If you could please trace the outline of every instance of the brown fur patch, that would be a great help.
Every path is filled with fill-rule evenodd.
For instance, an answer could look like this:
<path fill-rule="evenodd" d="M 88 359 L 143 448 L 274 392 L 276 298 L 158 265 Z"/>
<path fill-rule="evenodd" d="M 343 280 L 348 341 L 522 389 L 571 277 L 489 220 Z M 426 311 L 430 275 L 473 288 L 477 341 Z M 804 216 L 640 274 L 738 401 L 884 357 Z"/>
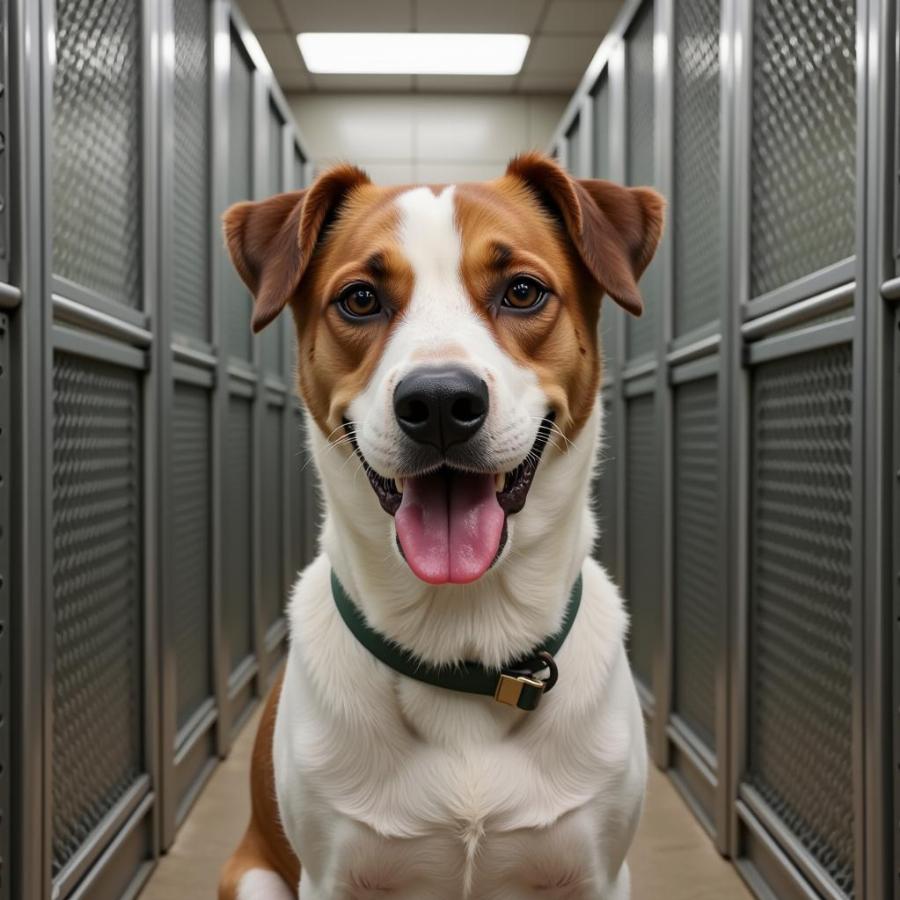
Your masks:
<path fill-rule="evenodd" d="M 399 213 L 392 201 L 399 191 L 367 187 L 356 192 L 329 233 L 290 305 L 293 311 L 301 364 L 297 376 L 299 389 L 311 414 L 324 433 L 329 434 L 339 427 L 347 405 L 364 388 L 377 364 L 392 328 L 410 301 L 413 288 L 413 271 L 402 253 L 397 237 Z M 390 313 L 361 324 L 346 322 L 333 302 L 341 289 L 356 280 L 364 280 L 373 284 Z M 375 254 L 379 260 L 378 271 L 372 271 L 367 265 Z"/>
<path fill-rule="evenodd" d="M 300 864 L 281 827 L 276 794 L 272 753 L 274 731 L 283 678 L 283 671 L 276 679 L 269 693 L 259 724 L 252 754 L 250 774 L 251 800 L 251 818 L 241 843 L 224 866 L 218 887 L 218 900 L 236 900 L 241 877 L 252 869 L 262 869 L 276 872 L 292 891 L 297 891 L 300 875 Z"/>

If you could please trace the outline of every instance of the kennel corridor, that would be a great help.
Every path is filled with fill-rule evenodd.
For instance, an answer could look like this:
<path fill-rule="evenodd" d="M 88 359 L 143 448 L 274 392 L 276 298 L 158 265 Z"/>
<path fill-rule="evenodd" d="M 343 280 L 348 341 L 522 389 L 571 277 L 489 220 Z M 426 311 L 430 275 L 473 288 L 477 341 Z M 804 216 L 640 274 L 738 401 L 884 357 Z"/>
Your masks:
<path fill-rule="evenodd" d="M 255 338 L 248 329 L 251 300 L 224 255 L 217 218 L 230 203 L 307 185 L 339 132 L 330 107 L 353 109 L 380 148 L 405 138 L 413 152 L 516 135 L 520 151 L 535 138 L 575 175 L 654 185 L 669 198 L 669 223 L 660 252 L 641 283 L 647 312 L 634 321 L 610 303 L 603 308 L 605 448 L 594 494 L 603 531 L 595 552 L 627 596 L 632 622 L 629 650 L 644 709 L 654 770 L 634 881 L 648 896 L 719 900 L 751 894 L 764 900 L 900 900 L 900 260 L 897 3 L 888 0 L 601 0 L 618 11 L 597 39 L 582 32 L 594 0 L 392 0 L 378 7 L 400 29 L 442 20 L 457 30 L 529 27 L 539 48 L 590 45 L 590 62 L 555 101 L 530 96 L 511 109 L 441 87 L 395 81 L 391 98 L 303 91 L 297 51 L 281 1 L 212 0 L 0 0 L 0 900 L 78 900 L 201 895 L 180 864 L 195 853 L 212 865 L 231 838 L 222 806 L 243 790 L 248 734 L 261 696 L 284 657 L 286 588 L 315 552 L 319 505 L 293 385 L 295 352 L 286 316 Z M 428 161 L 375 160 L 375 178 L 441 181 L 483 170 L 461 156 Z M 375 125 L 409 94 L 433 133 Z M 341 3 L 302 0 L 321 17 L 343 15 Z M 349 3 L 345 31 L 379 5 Z M 532 71 L 532 85 L 557 82 Z"/>

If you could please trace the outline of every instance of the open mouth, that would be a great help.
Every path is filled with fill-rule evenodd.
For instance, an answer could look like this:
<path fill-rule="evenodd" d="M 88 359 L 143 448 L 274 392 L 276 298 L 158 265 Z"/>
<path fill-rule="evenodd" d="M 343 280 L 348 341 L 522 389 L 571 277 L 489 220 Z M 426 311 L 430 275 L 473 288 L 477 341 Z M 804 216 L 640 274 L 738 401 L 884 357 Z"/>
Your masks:
<path fill-rule="evenodd" d="M 530 452 L 516 468 L 506 473 L 466 471 L 445 464 L 428 472 L 397 479 L 384 478 L 371 468 L 354 441 L 354 446 L 383 509 L 394 517 L 399 548 L 413 572 L 421 579 L 431 584 L 468 583 L 480 578 L 494 563 L 504 548 L 507 537 L 507 517 L 523 508 L 548 439 L 553 417 L 551 412 L 542 421 Z"/>

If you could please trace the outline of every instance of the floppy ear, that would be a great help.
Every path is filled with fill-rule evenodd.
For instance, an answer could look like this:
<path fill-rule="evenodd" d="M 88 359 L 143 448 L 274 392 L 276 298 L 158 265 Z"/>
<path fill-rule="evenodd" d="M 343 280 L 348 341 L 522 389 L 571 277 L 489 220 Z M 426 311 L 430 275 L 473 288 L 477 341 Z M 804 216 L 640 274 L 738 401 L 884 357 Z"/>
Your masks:
<path fill-rule="evenodd" d="M 366 174 L 355 166 L 341 165 L 324 172 L 308 189 L 277 195 L 259 202 L 240 202 L 230 207 L 223 215 L 224 236 L 231 259 L 238 273 L 255 298 L 252 320 L 252 330 L 257 333 L 277 316 L 297 289 L 321 235 L 336 213 L 338 208 L 352 190 L 370 182 Z"/>
<path fill-rule="evenodd" d="M 529 153 L 511 160 L 506 173 L 526 183 L 535 193 L 539 201 L 562 219 L 570 238 L 586 267 L 600 287 L 625 309 L 636 316 L 642 315 L 643 303 L 636 283 L 654 255 L 662 232 L 665 200 L 651 188 L 628 188 L 608 181 L 593 179 L 575 180 L 549 158 L 539 153 Z"/>

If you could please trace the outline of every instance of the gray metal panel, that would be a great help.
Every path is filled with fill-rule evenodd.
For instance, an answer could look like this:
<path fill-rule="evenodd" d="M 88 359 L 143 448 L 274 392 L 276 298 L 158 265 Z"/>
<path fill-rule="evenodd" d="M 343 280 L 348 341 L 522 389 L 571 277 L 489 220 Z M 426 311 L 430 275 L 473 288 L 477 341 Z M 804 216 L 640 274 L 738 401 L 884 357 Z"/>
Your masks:
<path fill-rule="evenodd" d="M 210 267 L 209 220 L 211 214 L 210 193 L 210 7 L 209 0 L 174 0 L 174 95 L 172 129 L 174 143 L 173 176 L 173 330 L 205 341 L 209 340 Z"/>
<path fill-rule="evenodd" d="M 617 378 L 619 368 L 621 364 L 620 353 L 620 342 L 617 337 L 622 325 L 623 310 L 610 298 L 604 297 L 601 302 L 600 327 L 600 336 L 603 370 L 604 376 Z"/>
<path fill-rule="evenodd" d="M 717 319 L 724 285 L 724 240 L 721 211 L 720 164 L 720 0 L 682 0 L 675 4 L 676 17 L 674 190 L 671 234 L 674 246 L 674 334 L 680 337 Z"/>
<path fill-rule="evenodd" d="M 654 23 L 654 5 L 652 0 L 647 0 L 636 17 L 627 36 L 626 53 L 627 125 L 627 182 L 632 185 L 656 185 L 655 142 Z M 662 312 L 661 307 L 662 294 L 661 273 L 657 263 L 652 263 L 642 279 L 641 290 L 645 303 L 644 313 L 641 318 L 628 317 L 626 324 L 626 351 L 628 359 L 655 353 Z"/>
<path fill-rule="evenodd" d="M 226 435 L 223 449 L 225 492 L 222 508 L 224 517 L 222 558 L 224 571 L 221 600 L 224 632 L 227 646 L 228 672 L 232 672 L 252 651 L 253 644 L 252 512 L 252 436 L 251 432 L 252 406 L 250 401 L 241 397 L 228 397 L 226 424 Z"/>
<path fill-rule="evenodd" d="M 303 493 L 303 503 L 301 511 L 301 529 L 303 537 L 301 565 L 308 565 L 316 556 L 318 544 L 318 532 L 321 519 L 321 504 L 317 470 L 307 443 L 307 428 L 316 428 L 315 424 L 309 422 L 308 416 L 301 412 L 298 423 L 298 437 L 299 441 L 298 452 L 302 475 Z"/>
<path fill-rule="evenodd" d="M 607 179 L 612 178 L 610 154 L 611 150 L 610 137 L 610 92 L 608 78 L 604 75 L 598 84 L 594 98 L 593 127 L 594 131 L 593 148 L 593 177 Z M 604 360 L 604 368 L 607 373 L 613 374 L 619 364 L 619 342 L 616 338 L 622 312 L 612 299 L 604 299 L 601 308 L 601 342 Z"/>
<path fill-rule="evenodd" d="M 142 90 L 141 3 L 137 0 L 56 0 L 56 64 L 53 91 L 53 272 L 114 301 L 134 308 L 141 305 L 143 267 L 141 251 L 142 214 L 141 193 L 142 166 L 141 137 Z"/>
<path fill-rule="evenodd" d="M 10 91 L 5 89 L 0 92 L 0 282 L 5 283 L 9 281 L 11 248 L 10 240 L 10 147 L 13 143 L 10 127 L 9 102 Z M 9 0 L 5 0 L 0 6 L 0 84 L 6 86 L 10 82 L 9 47 L 9 17 L 8 12 Z M 0 882 L 0 897 L 4 887 Z"/>
<path fill-rule="evenodd" d="M 303 538 L 303 528 L 304 493 L 303 486 L 304 474 L 302 468 L 302 413 L 291 404 L 290 411 L 285 420 L 285 426 L 288 430 L 289 456 L 287 462 L 287 472 L 289 523 L 289 580 L 288 589 L 292 586 L 297 574 L 304 565 Z"/>
<path fill-rule="evenodd" d="M 11 780 L 14 776 L 12 764 L 10 730 L 13 719 L 11 704 L 12 667 L 10 638 L 11 626 L 11 585 L 12 581 L 10 543 L 11 516 L 9 490 L 0 490 L 0 900 L 9 900 L 12 895 L 10 887 L 13 880 L 11 846 L 12 802 Z M 0 313 L 0 485 L 9 485 L 11 478 L 12 387 L 11 380 L 9 318 Z"/>
<path fill-rule="evenodd" d="M 618 583 L 620 579 L 617 558 L 617 528 L 621 526 L 617 508 L 618 481 L 621 470 L 615 452 L 616 444 L 616 406 L 611 397 L 601 397 L 604 418 L 603 427 L 603 444 L 599 452 L 600 456 L 599 474 L 594 483 L 593 490 L 599 533 L 596 549 L 596 556 L 612 579 Z"/>
<path fill-rule="evenodd" d="M 282 616 L 285 598 L 285 588 L 283 582 L 283 534 L 285 491 L 285 464 L 283 458 L 283 407 L 266 404 L 262 418 L 261 475 L 261 542 L 262 606 L 263 626 L 265 631 Z"/>
<path fill-rule="evenodd" d="M 566 164 L 569 172 L 576 176 L 580 175 L 582 162 L 581 153 L 582 148 L 580 135 L 581 123 L 580 117 L 576 119 L 567 133 L 566 138 Z"/>
<path fill-rule="evenodd" d="M 892 621 L 900 623 L 900 391 L 894 390 L 892 400 L 892 433 L 893 457 L 891 467 L 894 476 L 892 480 L 893 514 L 888 529 L 892 551 L 888 564 L 892 579 L 892 594 L 891 603 Z M 900 654 L 897 650 L 897 638 L 895 633 L 893 640 L 894 651 L 892 662 L 892 697 L 891 722 L 893 743 L 891 757 L 893 781 L 893 822 L 900 813 Z M 900 898 L 900 829 L 893 828 L 893 867 L 895 891 L 894 899 Z M 900 305 L 896 305 L 890 320 L 893 333 L 893 360 L 895 366 L 900 364 Z"/>
<path fill-rule="evenodd" d="M 853 896 L 854 835 L 852 738 L 852 467 L 851 463 L 852 351 L 848 344 L 761 364 L 752 373 L 751 426 L 750 621 L 749 681 L 750 685 L 748 781 L 831 877 L 843 894 Z"/>
<path fill-rule="evenodd" d="M 752 52 L 753 77 L 751 171 L 751 297 L 757 297 L 854 254 L 857 114 L 855 50 L 857 38 L 856 4 L 847 0 L 761 0 L 754 4 Z"/>
<path fill-rule="evenodd" d="M 172 594 L 171 599 L 176 667 L 176 728 L 181 729 L 213 691 L 210 639 L 211 631 L 211 440 L 210 397 L 207 389 L 179 383 L 175 387 L 172 413 L 171 488 L 171 518 L 167 528 L 171 536 Z"/>
<path fill-rule="evenodd" d="M 716 377 L 708 377 L 679 385 L 674 392 L 674 458 L 673 479 L 674 497 L 673 566 L 674 608 L 673 612 L 674 650 L 673 709 L 711 751 L 715 749 L 715 679 L 721 618 L 725 614 L 724 599 L 720 594 L 722 553 L 717 517 L 719 490 L 717 462 L 720 439 Z"/>
<path fill-rule="evenodd" d="M 270 100 L 268 105 L 267 128 L 267 147 L 268 153 L 267 172 L 268 182 L 267 195 L 272 195 L 283 191 L 284 152 L 283 129 L 285 125 L 285 121 L 276 105 Z"/>
<path fill-rule="evenodd" d="M 267 184 L 265 192 L 267 196 L 281 192 L 283 188 L 284 156 L 284 145 L 283 136 L 284 120 L 276 106 L 269 100 L 267 114 Z M 261 333 L 261 360 L 263 368 L 281 376 L 284 365 L 284 329 L 288 316 L 280 316 Z"/>
<path fill-rule="evenodd" d="M 252 149 L 253 139 L 252 116 L 252 65 L 236 36 L 232 35 L 229 85 L 228 90 L 229 111 L 228 118 L 228 204 L 249 199 L 252 195 Z M 251 359 L 252 351 L 250 325 L 252 303 L 250 295 L 225 254 L 223 258 L 222 300 L 225 323 L 226 350 L 231 355 L 247 360 Z"/>
<path fill-rule="evenodd" d="M 605 179 L 611 179 L 610 138 L 610 93 L 608 79 L 604 73 L 600 80 L 593 95 L 594 101 L 593 124 L 594 138 L 592 143 L 593 147 L 593 177 Z"/>
<path fill-rule="evenodd" d="M 653 662 L 661 621 L 661 583 L 659 565 L 648 565 L 648 560 L 658 560 L 660 549 L 657 538 L 660 513 L 657 420 L 654 394 L 650 393 L 626 401 L 626 503 L 625 510 L 626 532 L 626 567 L 625 590 L 631 618 L 629 648 L 634 672 L 648 690 L 652 689 Z"/>
<path fill-rule="evenodd" d="M 306 185 L 306 168 L 307 164 L 305 159 L 296 144 L 293 149 L 290 178 L 289 190 L 296 190 L 302 188 Z"/>
<path fill-rule="evenodd" d="M 109 364 L 57 352 L 53 369 L 53 503 L 52 507 L 54 624 L 52 778 L 53 875 L 68 862 L 144 769 L 143 749 L 142 554 L 142 454 L 140 374 Z"/>

